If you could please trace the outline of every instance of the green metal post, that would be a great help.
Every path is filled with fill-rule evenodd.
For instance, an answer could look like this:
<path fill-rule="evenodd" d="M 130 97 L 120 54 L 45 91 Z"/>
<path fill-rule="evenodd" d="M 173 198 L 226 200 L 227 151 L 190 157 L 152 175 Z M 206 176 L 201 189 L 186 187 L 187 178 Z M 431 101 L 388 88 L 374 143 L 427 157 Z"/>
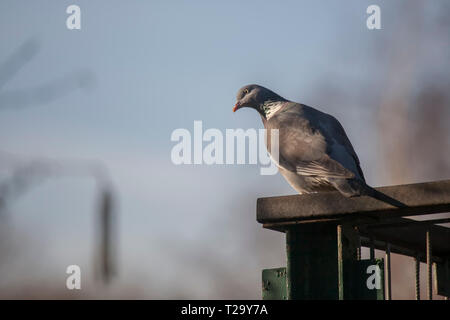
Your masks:
<path fill-rule="evenodd" d="M 296 300 L 301 299 L 309 299 L 313 300 L 322 299 L 331 299 L 335 300 L 339 298 L 338 287 L 338 266 L 337 233 L 336 225 L 332 224 L 311 224 L 307 225 L 300 225 L 293 227 L 286 231 L 287 257 L 287 291 L 288 299 Z"/>

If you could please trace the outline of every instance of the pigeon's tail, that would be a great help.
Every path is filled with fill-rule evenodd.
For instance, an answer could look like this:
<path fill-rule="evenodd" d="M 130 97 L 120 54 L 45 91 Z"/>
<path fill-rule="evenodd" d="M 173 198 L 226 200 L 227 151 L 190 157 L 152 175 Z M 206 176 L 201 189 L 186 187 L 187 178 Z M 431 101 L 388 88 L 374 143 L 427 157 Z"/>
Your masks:
<path fill-rule="evenodd" d="M 392 198 L 385 194 L 371 187 L 364 182 L 360 179 L 329 179 L 329 182 L 343 195 L 347 197 L 356 197 L 364 195 L 369 196 L 381 201 L 389 204 L 395 207 L 402 208 L 407 207 L 404 203 Z"/>
<path fill-rule="evenodd" d="M 385 194 L 371 187 L 366 184 L 364 190 L 362 194 L 365 195 L 369 196 L 381 201 L 389 204 L 396 207 L 401 208 L 407 207 L 405 204 L 393 198 L 392 198 Z"/>

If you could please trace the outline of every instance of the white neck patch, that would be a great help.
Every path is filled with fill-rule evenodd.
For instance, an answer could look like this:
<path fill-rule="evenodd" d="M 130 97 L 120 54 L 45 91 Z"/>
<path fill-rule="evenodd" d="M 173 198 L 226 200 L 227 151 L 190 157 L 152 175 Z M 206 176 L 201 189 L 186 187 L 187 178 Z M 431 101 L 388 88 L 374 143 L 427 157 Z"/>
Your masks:
<path fill-rule="evenodd" d="M 281 109 L 283 103 L 271 101 L 268 101 L 263 104 L 262 108 L 265 114 L 267 120 L 271 120 L 269 119 L 274 116 L 277 111 Z"/>

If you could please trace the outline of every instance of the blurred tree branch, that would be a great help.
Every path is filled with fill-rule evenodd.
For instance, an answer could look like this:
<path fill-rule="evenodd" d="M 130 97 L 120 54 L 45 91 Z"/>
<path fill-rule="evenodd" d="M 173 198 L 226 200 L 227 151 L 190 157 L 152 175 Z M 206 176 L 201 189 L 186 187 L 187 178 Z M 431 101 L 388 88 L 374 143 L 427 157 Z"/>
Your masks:
<path fill-rule="evenodd" d="M 24 90 L 19 90 L 2 92 L 3 87 L 19 72 L 22 67 L 34 58 L 39 51 L 40 46 L 38 41 L 33 38 L 28 40 L 17 49 L 0 67 L 0 109 L 13 108 L 22 108 L 47 103 L 65 95 L 79 88 L 87 89 L 92 87 L 94 83 L 94 74 L 89 70 L 80 70 L 72 72 L 65 76 L 38 86 Z"/>

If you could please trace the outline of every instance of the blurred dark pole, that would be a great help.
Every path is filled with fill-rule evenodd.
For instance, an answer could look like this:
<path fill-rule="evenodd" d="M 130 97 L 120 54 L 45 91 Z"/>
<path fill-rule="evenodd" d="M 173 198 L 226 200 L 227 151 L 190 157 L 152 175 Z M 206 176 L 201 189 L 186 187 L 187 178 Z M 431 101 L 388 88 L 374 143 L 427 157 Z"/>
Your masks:
<path fill-rule="evenodd" d="M 115 235 L 115 210 L 114 196 L 110 188 L 103 187 L 101 191 L 101 201 L 99 211 L 100 222 L 99 226 L 100 244 L 100 252 L 99 256 L 100 262 L 100 276 L 103 282 L 108 285 L 115 273 L 115 267 L 114 244 L 116 238 Z"/>
<path fill-rule="evenodd" d="M 58 177 L 69 176 L 74 177 L 81 176 L 93 178 L 96 183 L 97 191 L 99 193 L 94 214 L 96 225 L 96 241 L 94 250 L 95 254 L 94 261 L 94 269 L 96 274 L 105 284 L 110 282 L 116 272 L 115 266 L 116 262 L 115 252 L 117 239 L 116 234 L 117 196 L 114 190 L 107 168 L 101 163 L 92 161 L 85 162 L 69 161 L 67 159 L 63 162 L 49 159 L 37 159 L 29 160 L 25 162 L 19 157 L 12 156 L 5 152 L 0 152 L 0 161 L 6 162 L 8 170 L 13 172 L 7 178 L 0 180 L 0 218 L 3 218 L 9 202 L 17 198 L 39 182 L 48 179 Z"/>

